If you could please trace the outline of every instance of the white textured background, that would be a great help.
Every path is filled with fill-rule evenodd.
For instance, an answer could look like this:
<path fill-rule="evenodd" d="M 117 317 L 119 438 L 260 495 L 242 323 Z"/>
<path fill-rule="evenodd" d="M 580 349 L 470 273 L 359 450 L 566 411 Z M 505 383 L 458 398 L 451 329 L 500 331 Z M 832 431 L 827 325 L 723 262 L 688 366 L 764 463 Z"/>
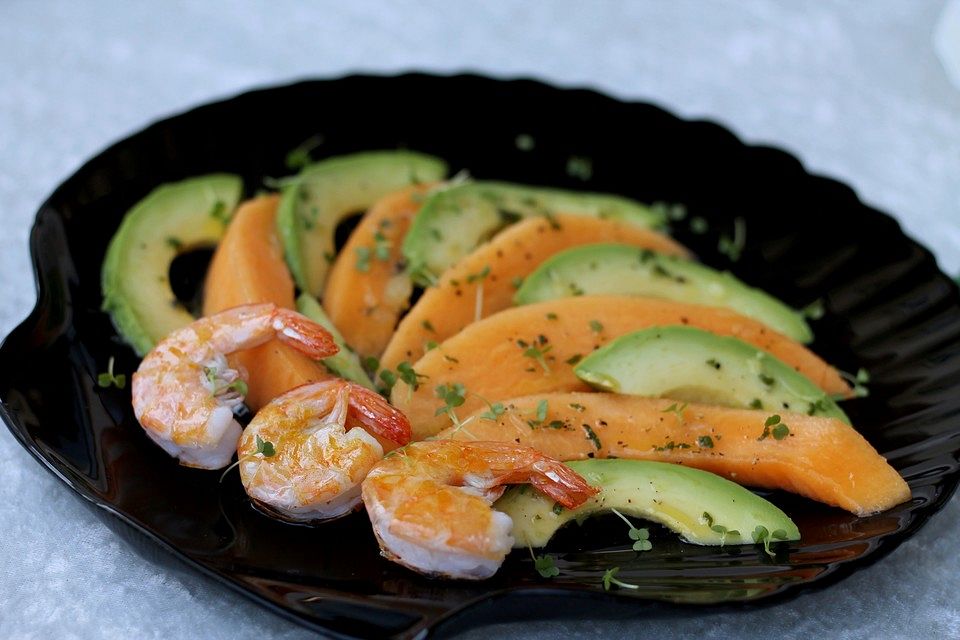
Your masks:
<path fill-rule="evenodd" d="M 935 27 L 945 13 L 943 1 L 753 1 L 723 2 L 491 1 L 470 4 L 447 0 L 300 2 L 54 2 L 0 0 L 0 335 L 24 318 L 35 299 L 27 252 L 27 233 L 37 205 L 55 185 L 95 151 L 152 120 L 200 102 L 259 85 L 360 70 L 480 70 L 496 75 L 534 75 L 562 85 L 592 85 L 617 96 L 652 99 L 681 114 L 719 119 L 749 141 L 771 142 L 794 151 L 811 169 L 848 181 L 867 202 L 896 214 L 910 232 L 934 250 L 946 271 L 960 272 L 960 91 L 950 83 L 936 52 L 960 57 L 960 27 L 944 28 L 935 48 Z M 300 638 L 310 634 L 164 558 L 137 555 L 0 430 L 0 611 L 0 638 Z M 828 589 L 761 612 L 711 613 L 677 622 L 642 619 L 615 623 L 586 620 L 511 626 L 466 633 L 471 639 L 510 633 L 530 637 L 645 636 L 663 638 L 839 638 L 960 637 L 960 498 L 887 559 Z"/>

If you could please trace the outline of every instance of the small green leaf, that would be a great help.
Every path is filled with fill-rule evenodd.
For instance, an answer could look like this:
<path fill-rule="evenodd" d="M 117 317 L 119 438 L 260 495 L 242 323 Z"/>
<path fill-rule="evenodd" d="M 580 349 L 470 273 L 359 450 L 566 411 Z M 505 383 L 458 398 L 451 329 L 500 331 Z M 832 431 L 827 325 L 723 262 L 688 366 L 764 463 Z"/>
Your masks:
<path fill-rule="evenodd" d="M 531 549 L 531 557 L 533 555 L 535 570 L 544 578 L 551 578 L 559 575 L 560 571 L 555 565 L 555 560 L 553 556 L 548 554 L 535 556 L 534 557 Z"/>
<path fill-rule="evenodd" d="M 260 454 L 264 457 L 273 457 L 276 453 L 274 445 L 272 442 L 263 440 L 259 435 L 255 435 L 255 442 L 256 446 L 255 450 L 255 454 Z"/>
<path fill-rule="evenodd" d="M 244 397 L 248 396 L 249 389 L 248 384 L 242 379 L 238 378 L 227 386 L 228 389 L 235 392 Z"/>
<path fill-rule="evenodd" d="M 371 252 L 370 248 L 361 246 L 355 249 L 356 259 L 355 267 L 358 272 L 365 273 L 369 271 L 370 266 Z"/>
<path fill-rule="evenodd" d="M 777 413 L 768 417 L 764 424 L 767 428 L 768 427 L 778 424 L 781 420 L 781 418 Z"/>

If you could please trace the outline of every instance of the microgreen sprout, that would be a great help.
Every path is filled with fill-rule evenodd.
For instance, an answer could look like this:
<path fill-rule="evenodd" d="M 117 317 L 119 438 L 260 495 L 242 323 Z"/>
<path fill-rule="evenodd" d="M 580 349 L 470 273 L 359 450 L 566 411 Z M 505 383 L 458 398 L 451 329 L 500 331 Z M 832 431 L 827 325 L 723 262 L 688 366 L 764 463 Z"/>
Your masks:
<path fill-rule="evenodd" d="M 467 275 L 467 282 L 471 284 L 477 282 L 484 280 L 490 273 L 490 266 L 486 265 L 479 271 L 475 273 Z"/>
<path fill-rule="evenodd" d="M 818 298 L 806 306 L 801 310 L 801 314 L 805 317 L 814 320 L 820 319 L 824 316 L 825 312 L 824 302 L 822 298 Z"/>
<path fill-rule="evenodd" d="M 535 569 L 543 578 L 551 578 L 557 576 L 560 572 L 555 563 L 555 559 L 551 554 L 534 555 L 532 548 L 528 546 L 528 549 L 533 560 Z"/>
<path fill-rule="evenodd" d="M 605 591 L 609 591 L 612 585 L 622 588 L 631 589 L 639 589 L 638 585 L 627 583 L 615 578 L 621 569 L 618 567 L 613 567 L 605 572 L 602 578 L 602 583 Z"/>
<path fill-rule="evenodd" d="M 371 252 L 370 248 L 361 246 L 356 248 L 355 251 L 356 257 L 355 268 L 358 272 L 365 273 L 369 271 L 370 265 Z"/>
<path fill-rule="evenodd" d="M 771 543 L 778 540 L 784 542 L 787 538 L 787 533 L 782 529 L 776 529 L 771 533 L 764 525 L 758 525 L 752 533 L 752 538 L 755 544 L 763 544 L 765 553 L 774 558 L 775 554 L 770 548 Z"/>
<path fill-rule="evenodd" d="M 727 535 L 734 535 L 739 536 L 740 532 L 737 530 L 730 530 L 726 527 L 719 524 L 715 524 L 713 517 L 706 510 L 701 517 L 701 522 L 707 525 L 713 532 L 718 533 L 721 537 L 721 546 L 724 546 Z"/>
<path fill-rule="evenodd" d="M 567 161 L 566 168 L 567 175 L 577 178 L 583 181 L 589 180 L 593 174 L 593 164 L 591 158 L 580 156 L 570 156 Z"/>
<path fill-rule="evenodd" d="M 478 417 L 482 420 L 497 421 L 499 417 L 505 413 L 505 408 L 503 404 L 499 402 L 493 403 L 486 402 L 489 410 L 483 413 Z"/>
<path fill-rule="evenodd" d="M 417 373 L 409 362 L 404 361 L 397 364 L 397 371 L 400 380 L 407 384 L 414 391 L 418 389 L 420 385 L 420 379 L 428 378 L 429 376 Z"/>
<path fill-rule="evenodd" d="M 546 355 L 552 350 L 553 345 L 549 344 L 545 345 L 535 343 L 529 346 L 524 350 L 523 355 L 524 357 L 528 357 L 533 359 L 541 366 L 545 373 L 549 373 L 551 371 L 549 366 L 546 361 Z"/>
<path fill-rule="evenodd" d="M 311 152 L 323 143 L 323 136 L 316 135 L 309 138 L 288 153 L 285 158 L 285 164 L 289 170 L 298 170 L 304 168 L 312 162 Z"/>
<path fill-rule="evenodd" d="M 737 262 L 740 258 L 746 242 L 746 227 L 745 220 L 741 217 L 734 218 L 734 230 L 732 238 L 726 234 L 722 234 L 718 243 L 718 251 L 729 258 L 733 262 Z"/>
<path fill-rule="evenodd" d="M 866 369 L 861 367 L 855 375 L 842 371 L 839 372 L 842 377 L 851 384 L 854 397 L 860 398 L 869 396 L 869 390 L 867 386 L 871 379 L 869 373 Z"/>
<path fill-rule="evenodd" d="M 390 258 L 390 250 L 391 246 L 389 241 L 379 229 L 374 235 L 374 254 L 379 261 L 388 261 Z"/>
<path fill-rule="evenodd" d="M 617 510 L 613 508 L 611 511 L 624 521 L 629 526 L 628 535 L 629 539 L 634 541 L 632 546 L 633 550 L 639 552 L 648 551 L 652 549 L 652 544 L 649 540 L 649 530 L 646 528 L 636 528 L 630 520 Z"/>
<path fill-rule="evenodd" d="M 222 482 L 228 472 L 239 465 L 243 461 L 259 455 L 265 458 L 276 456 L 276 449 L 272 442 L 263 440 L 259 435 L 255 435 L 255 450 L 251 453 L 240 457 L 233 463 L 224 470 L 220 477 L 220 482 Z"/>
<path fill-rule="evenodd" d="M 112 386 L 116 387 L 118 389 L 123 389 L 126 384 L 126 374 L 114 374 L 114 364 L 115 360 L 112 355 L 108 360 L 107 371 L 99 374 L 97 378 L 98 387 L 105 388 Z"/>
<path fill-rule="evenodd" d="M 225 203 L 223 201 L 217 200 L 212 207 L 209 214 L 211 217 L 225 224 L 229 223 L 230 216 Z"/>
<path fill-rule="evenodd" d="M 438 408 L 434 415 L 437 416 L 445 414 L 450 418 L 454 426 L 458 428 L 462 426 L 454 410 L 458 407 L 464 404 L 466 397 L 466 389 L 462 383 L 451 383 L 437 386 L 435 390 L 435 395 L 443 401 L 444 405 Z"/>
<path fill-rule="evenodd" d="M 682 423 L 684 420 L 684 413 L 689 403 L 681 403 L 679 405 L 675 402 L 661 412 L 666 413 L 671 413 L 675 414 L 678 420 Z"/>
<path fill-rule="evenodd" d="M 777 413 L 768 417 L 765 421 L 763 432 L 757 441 L 761 441 L 772 435 L 774 439 L 778 441 L 783 439 L 790 435 L 790 430 L 787 424 L 782 422 L 781 418 Z"/>

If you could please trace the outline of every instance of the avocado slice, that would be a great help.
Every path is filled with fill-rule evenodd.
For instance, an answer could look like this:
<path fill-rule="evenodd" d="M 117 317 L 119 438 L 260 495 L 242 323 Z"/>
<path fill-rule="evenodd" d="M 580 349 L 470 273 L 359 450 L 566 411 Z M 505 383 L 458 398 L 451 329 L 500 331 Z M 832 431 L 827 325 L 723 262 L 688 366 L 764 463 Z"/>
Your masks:
<path fill-rule="evenodd" d="M 446 175 L 446 164 L 438 158 L 409 151 L 374 151 L 334 157 L 306 167 L 284 187 L 277 215 L 277 226 L 287 263 L 299 289 L 317 297 L 321 295 L 329 267 L 333 260 L 335 251 L 334 236 L 337 224 L 350 215 L 368 208 L 379 199 L 391 192 L 415 183 L 439 181 Z"/>
<path fill-rule="evenodd" d="M 734 337 L 720 336 L 698 328 L 678 325 L 650 328 L 621 336 L 585 358 L 573 369 L 577 376 L 594 387 L 610 392 L 657 397 L 742 408 L 781 410 L 835 418 L 849 424 L 849 419 L 832 398 L 805 376 L 772 355 Z"/>
<path fill-rule="evenodd" d="M 502 228 L 521 218 L 540 215 L 548 218 L 556 213 L 575 214 L 620 220 L 646 227 L 659 227 L 665 221 L 662 213 L 635 201 L 615 195 L 572 191 L 499 182 L 478 181 L 463 183 L 438 190 L 427 198 L 404 239 L 403 253 L 414 281 L 422 285 L 428 285 L 436 281 L 440 274 Z"/>
<path fill-rule="evenodd" d="M 728 272 L 721 272 L 692 261 L 626 245 L 605 243 L 575 247 L 552 256 L 527 277 L 514 296 L 514 304 L 521 305 L 558 298 L 581 295 L 634 295 L 669 299 L 675 301 L 727 308 L 754 319 L 799 342 L 809 343 L 814 337 L 802 314 L 761 290 L 750 287 Z"/>
<path fill-rule="evenodd" d="M 322 326 L 331 333 L 335 342 L 340 349 L 335 355 L 322 359 L 321 362 L 335 375 L 362 385 L 374 391 L 376 388 L 363 368 L 358 356 L 346 343 L 342 335 L 336 328 L 323 309 L 321 305 L 314 297 L 307 293 L 302 293 L 296 300 L 297 310 L 304 315 Z"/>
<path fill-rule="evenodd" d="M 575 510 L 556 508 L 553 500 L 525 485 L 511 488 L 495 503 L 494 508 L 510 516 L 513 521 L 514 548 L 544 547 L 560 527 L 572 520 L 580 521 L 592 515 L 616 510 L 622 514 L 660 523 L 681 536 L 685 541 L 700 545 L 753 544 L 752 535 L 758 525 L 765 527 L 775 540 L 800 540 L 799 530 L 790 518 L 773 504 L 735 483 L 712 473 L 675 464 L 650 461 L 619 459 L 593 459 L 565 463 L 601 491 Z"/>
<path fill-rule="evenodd" d="M 192 322 L 194 318 L 177 300 L 168 278 L 170 264 L 179 253 L 195 248 L 215 245 L 223 235 L 230 217 L 240 199 L 243 187 L 241 177 L 227 174 L 212 174 L 160 185 L 128 211 L 108 247 L 101 271 L 101 280 L 103 299 L 102 308 L 109 313 L 119 334 L 142 356 L 170 332 Z"/>

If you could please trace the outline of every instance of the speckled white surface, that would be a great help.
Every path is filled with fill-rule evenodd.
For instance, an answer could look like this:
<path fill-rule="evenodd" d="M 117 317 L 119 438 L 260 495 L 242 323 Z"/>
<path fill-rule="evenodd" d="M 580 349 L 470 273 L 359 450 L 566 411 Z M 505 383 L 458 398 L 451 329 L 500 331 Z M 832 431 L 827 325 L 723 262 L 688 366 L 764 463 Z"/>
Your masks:
<path fill-rule="evenodd" d="M 35 300 L 27 253 L 27 233 L 37 205 L 57 183 L 99 148 L 154 119 L 206 100 L 262 84 L 362 70 L 480 70 L 497 75 L 535 75 L 562 85 L 593 85 L 617 96 L 652 99 L 684 115 L 718 118 L 750 141 L 768 141 L 795 151 L 811 169 L 849 181 L 866 201 L 896 214 L 910 232 L 934 250 L 945 270 L 960 272 L 960 91 L 951 85 L 935 53 L 933 35 L 944 4 L 938 1 L 840 2 L 528 2 L 453 3 L 448 0 L 318 2 L 89 3 L 4 0 L 0 5 L 0 304 L 0 333 L 4 334 L 25 316 Z M 7 453 L 0 470 L 0 638 L 300 638 L 310 634 L 156 554 L 139 556 L 16 445 L 6 430 L 0 428 L 0 445 Z M 892 555 L 837 585 L 769 610 L 705 614 L 679 622 L 644 619 L 614 622 L 584 620 L 502 626 L 466 633 L 469 638 L 520 636 L 706 638 L 714 637 L 779 638 L 960 638 L 960 562 L 955 543 L 960 526 L 960 499 L 954 499 L 945 511 Z"/>

